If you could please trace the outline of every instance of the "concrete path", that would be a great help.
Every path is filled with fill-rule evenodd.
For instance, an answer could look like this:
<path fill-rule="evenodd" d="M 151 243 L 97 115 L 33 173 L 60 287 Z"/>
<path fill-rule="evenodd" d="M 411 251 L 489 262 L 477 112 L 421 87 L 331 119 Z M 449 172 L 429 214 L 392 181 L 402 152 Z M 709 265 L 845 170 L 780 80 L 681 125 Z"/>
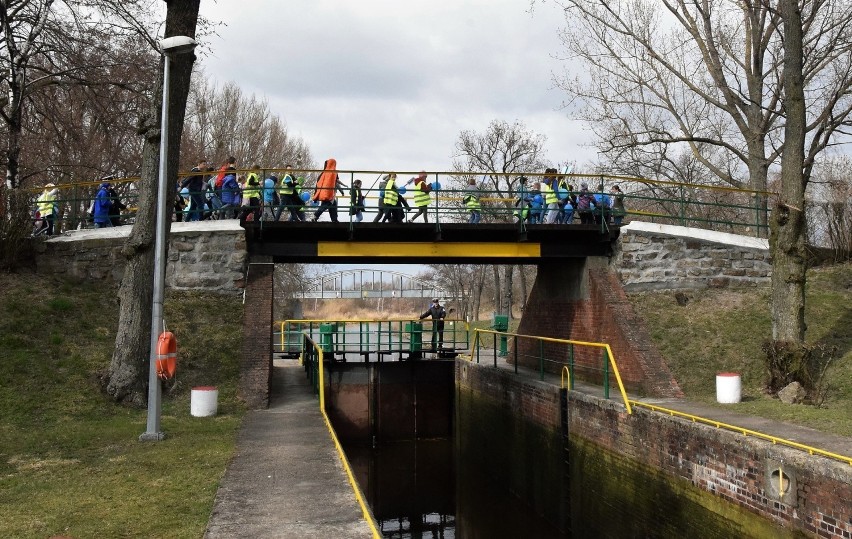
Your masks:
<path fill-rule="evenodd" d="M 372 538 L 371 530 L 364 518 L 320 412 L 317 400 L 307 382 L 303 368 L 295 360 L 275 360 L 270 405 L 267 410 L 248 412 L 238 435 L 236 455 L 229 466 L 219 487 L 205 535 L 208 539 L 323 538 Z"/>

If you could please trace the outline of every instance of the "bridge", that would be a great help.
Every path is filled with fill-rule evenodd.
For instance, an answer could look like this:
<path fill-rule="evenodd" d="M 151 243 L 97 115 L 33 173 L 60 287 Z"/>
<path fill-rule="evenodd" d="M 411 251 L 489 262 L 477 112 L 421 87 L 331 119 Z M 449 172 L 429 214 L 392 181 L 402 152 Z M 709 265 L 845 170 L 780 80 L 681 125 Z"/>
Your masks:
<path fill-rule="evenodd" d="M 610 256 L 619 233 L 618 227 L 602 227 L 598 225 L 547 225 L 521 226 L 510 223 L 442 223 L 438 224 L 416 223 L 389 224 L 385 223 L 279 222 L 244 222 L 249 255 L 253 257 L 267 257 L 274 263 L 318 262 L 323 263 L 470 263 L 539 264 L 595 256 Z"/>
<path fill-rule="evenodd" d="M 446 290 L 429 281 L 396 271 L 369 269 L 350 269 L 336 272 L 321 276 L 306 284 L 300 296 L 303 299 L 355 299 L 410 298 L 440 298 L 444 301 L 450 297 Z"/>

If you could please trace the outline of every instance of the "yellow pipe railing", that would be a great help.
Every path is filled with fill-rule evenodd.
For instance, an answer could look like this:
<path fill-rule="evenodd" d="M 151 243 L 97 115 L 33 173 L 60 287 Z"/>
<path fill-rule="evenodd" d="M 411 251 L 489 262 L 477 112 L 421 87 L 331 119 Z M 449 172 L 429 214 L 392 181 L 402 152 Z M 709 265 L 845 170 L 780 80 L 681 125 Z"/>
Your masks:
<path fill-rule="evenodd" d="M 374 539 L 381 539 L 382 535 L 379 531 L 366 503 L 352 471 L 350 465 L 328 416 L 325 409 L 324 398 L 324 361 L 322 348 L 315 342 L 306 335 L 305 337 L 315 349 L 317 354 L 319 381 L 319 395 L 320 411 L 329 432 L 358 503 L 362 511 L 363 516 L 369 525 Z"/>
<path fill-rule="evenodd" d="M 564 366 L 561 373 L 562 376 L 561 381 L 561 388 L 563 389 L 570 388 L 571 378 L 570 371 L 567 366 Z M 565 381 L 566 375 L 567 375 L 568 383 L 566 386 Z"/>
<path fill-rule="evenodd" d="M 539 341 L 563 344 L 570 344 L 582 346 L 587 346 L 605 349 L 609 358 L 609 362 L 614 374 L 625 406 L 628 414 L 632 413 L 631 405 L 626 393 L 613 353 L 609 345 L 605 343 L 597 343 L 547 337 L 535 336 L 505 332 L 501 332 L 493 330 L 474 328 L 474 350 L 478 341 L 478 337 L 479 333 L 487 333 L 497 335 L 502 335 L 533 339 Z"/>

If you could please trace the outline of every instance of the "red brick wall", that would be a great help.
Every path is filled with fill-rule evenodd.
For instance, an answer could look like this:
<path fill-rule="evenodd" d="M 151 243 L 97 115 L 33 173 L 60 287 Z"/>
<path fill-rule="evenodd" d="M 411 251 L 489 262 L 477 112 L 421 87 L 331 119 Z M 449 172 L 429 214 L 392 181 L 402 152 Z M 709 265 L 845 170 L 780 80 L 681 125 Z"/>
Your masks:
<path fill-rule="evenodd" d="M 274 264 L 254 259 L 248 266 L 245 290 L 245 303 L 252 308 L 244 309 L 242 358 L 238 394 L 248 407 L 255 409 L 268 407 L 272 360 L 273 286 Z"/>
<path fill-rule="evenodd" d="M 592 260 L 580 260 L 571 263 L 541 265 L 518 330 L 522 334 L 610 344 L 622 379 L 629 391 L 664 397 L 683 397 L 682 392 L 661 355 L 652 342 L 642 319 L 633 310 L 616 273 L 610 271 L 606 265 Z M 574 355 L 577 377 L 596 383 L 602 382 L 602 352 L 598 348 L 574 347 Z M 531 341 L 519 341 L 519 363 L 532 368 L 537 368 L 538 343 Z M 567 363 L 569 358 L 567 345 L 562 344 L 544 344 L 544 357 Z M 549 370 L 556 373 L 561 368 L 551 364 Z M 615 387 L 615 377 L 610 373 L 610 386 Z"/>
<path fill-rule="evenodd" d="M 794 536 L 803 532 L 818 537 L 850 539 L 852 531 L 852 466 L 766 441 L 640 408 L 627 415 L 624 405 L 577 392 L 568 392 L 569 433 L 572 440 L 581 441 L 597 449 L 593 454 L 610 455 L 602 461 L 612 465 L 606 472 L 616 476 L 614 490 L 636 496 L 619 507 L 619 518 L 673 520 L 681 524 L 692 516 L 678 513 L 675 508 L 700 507 L 705 514 L 716 515 L 718 525 L 731 530 L 731 536 Z M 530 380 L 491 366 L 458 360 L 456 374 L 458 396 L 470 392 L 486 395 L 503 409 L 511 410 L 521 418 L 555 432 L 560 429 L 559 388 L 534 380 Z M 651 503 L 653 515 L 632 515 L 630 511 L 639 510 L 641 496 L 650 496 L 653 503 L 662 492 L 659 484 L 644 484 L 642 479 L 658 475 L 665 478 L 668 503 L 656 507 Z M 767 482 L 779 464 L 792 479 L 790 493 L 781 500 L 770 491 Z M 596 496 L 594 488 L 608 478 L 586 476 L 581 472 L 570 480 L 579 483 L 582 496 Z M 527 455 L 541 465 L 552 455 Z"/>

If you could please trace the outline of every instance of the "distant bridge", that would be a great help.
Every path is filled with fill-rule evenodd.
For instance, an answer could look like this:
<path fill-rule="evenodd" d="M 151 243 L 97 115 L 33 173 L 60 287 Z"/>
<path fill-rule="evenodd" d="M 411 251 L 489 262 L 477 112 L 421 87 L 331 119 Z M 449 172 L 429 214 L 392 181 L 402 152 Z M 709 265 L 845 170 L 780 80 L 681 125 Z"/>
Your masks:
<path fill-rule="evenodd" d="M 443 300 L 450 297 L 446 290 L 427 280 L 399 272 L 373 269 L 351 269 L 324 275 L 308 283 L 301 296 L 304 299 L 360 299 L 383 298 L 439 298 Z"/>

